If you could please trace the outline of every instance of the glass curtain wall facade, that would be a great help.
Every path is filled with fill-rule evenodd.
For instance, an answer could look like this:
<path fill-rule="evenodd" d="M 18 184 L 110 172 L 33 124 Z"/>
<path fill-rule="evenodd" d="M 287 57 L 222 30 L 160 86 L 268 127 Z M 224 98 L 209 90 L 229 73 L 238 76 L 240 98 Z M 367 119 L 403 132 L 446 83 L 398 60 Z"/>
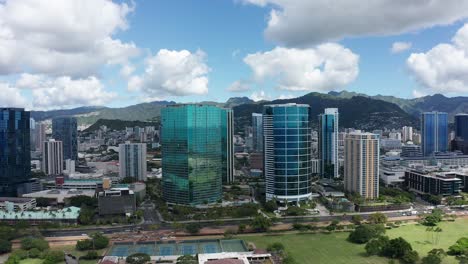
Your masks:
<path fill-rule="evenodd" d="M 169 203 L 193 205 L 197 205 L 216 202 L 222 198 L 222 185 L 223 177 L 228 178 L 228 170 L 232 172 L 232 156 L 228 152 L 232 150 L 232 110 L 209 105 L 200 105 L 191 104 L 187 105 L 173 105 L 163 108 L 161 112 L 162 118 L 161 134 L 163 183 L 163 197 Z"/>
<path fill-rule="evenodd" d="M 339 116 L 337 108 L 326 108 L 324 114 L 319 114 L 319 133 L 318 137 L 319 141 L 318 146 L 318 150 L 320 162 L 320 174 L 322 178 L 332 179 L 338 177 L 338 173 L 339 169 L 338 164 L 338 122 Z"/>
<path fill-rule="evenodd" d="M 221 122 L 222 133 L 221 136 L 221 140 L 223 156 L 223 163 L 222 161 L 223 166 L 222 183 L 227 184 L 234 182 L 234 149 L 233 145 L 234 127 L 234 117 L 232 109 L 222 109 L 221 114 L 222 115 Z"/>
<path fill-rule="evenodd" d="M 467 155 L 468 153 L 468 114 L 464 113 L 460 113 L 460 114 L 455 115 L 454 119 L 455 121 L 455 137 L 453 141 L 452 139 L 451 145 L 451 149 L 455 151 L 456 150 L 463 152 L 463 154 Z"/>
<path fill-rule="evenodd" d="M 468 141 L 468 114 L 462 113 L 464 114 L 457 114 L 454 119 L 455 121 L 455 138 L 461 139 L 465 141 Z"/>
<path fill-rule="evenodd" d="M 256 113 L 252 113 L 252 120 L 253 150 L 256 152 L 263 152 L 263 118 L 262 114 Z"/>
<path fill-rule="evenodd" d="M 447 113 L 443 112 L 426 112 L 421 114 L 421 118 L 422 150 L 424 156 L 430 156 L 434 154 L 434 152 L 446 152 L 448 149 L 448 117 Z"/>
<path fill-rule="evenodd" d="M 0 108 L 0 196 L 16 196 L 18 187 L 29 180 L 31 176 L 30 131 L 30 112 L 24 110 L 19 108 Z"/>
<path fill-rule="evenodd" d="M 78 136 L 77 125 L 77 119 L 74 117 L 59 117 L 52 120 L 52 136 L 55 140 L 63 142 L 63 150 L 64 160 L 70 159 L 73 160 L 78 161 L 78 144 L 77 140 Z"/>
<path fill-rule="evenodd" d="M 279 202 L 300 202 L 298 201 L 309 199 L 311 195 L 311 177 L 312 173 L 311 160 L 311 132 L 309 119 L 310 113 L 310 106 L 301 104 L 286 104 L 282 105 L 268 105 L 264 106 L 263 115 L 264 151 L 265 181 L 266 179 L 266 201 L 275 199 Z"/>

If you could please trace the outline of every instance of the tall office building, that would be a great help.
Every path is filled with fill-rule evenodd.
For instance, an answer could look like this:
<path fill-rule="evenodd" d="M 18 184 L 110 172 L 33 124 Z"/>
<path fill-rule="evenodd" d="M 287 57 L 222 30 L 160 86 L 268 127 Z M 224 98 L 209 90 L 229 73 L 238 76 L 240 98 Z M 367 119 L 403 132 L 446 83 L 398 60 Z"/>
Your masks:
<path fill-rule="evenodd" d="M 264 172 L 266 183 L 266 201 L 274 199 L 280 202 L 296 202 L 309 199 L 311 195 L 312 159 L 311 155 L 312 151 L 311 146 L 311 132 L 309 119 L 310 111 L 310 106 L 303 104 L 281 104 L 277 105 L 265 105 L 263 110 L 264 144 Z"/>
<path fill-rule="evenodd" d="M 77 125 L 77 119 L 74 117 L 59 117 L 52 120 L 52 138 L 58 141 L 62 141 L 63 145 L 63 155 L 65 160 L 68 159 L 78 161 L 78 142 L 77 140 L 78 136 Z"/>
<path fill-rule="evenodd" d="M 464 113 L 459 113 L 461 114 L 456 114 L 454 118 L 455 124 L 455 138 L 452 140 L 451 145 L 451 149 L 453 150 L 457 150 L 462 151 L 466 156 L 468 153 L 468 114 Z"/>
<path fill-rule="evenodd" d="M 48 141 L 43 142 L 42 161 L 42 171 L 48 175 L 61 175 L 63 172 L 63 167 L 64 163 L 63 158 L 63 145 L 61 141 L 55 141 L 53 138 Z"/>
<path fill-rule="evenodd" d="M 338 177 L 339 166 L 338 165 L 338 126 L 339 114 L 337 108 L 326 108 L 323 114 L 319 114 L 318 153 L 320 161 L 320 174 L 322 178 L 326 178 L 330 179 Z"/>
<path fill-rule="evenodd" d="M 252 113 L 252 126 L 253 146 L 253 150 L 256 152 L 263 152 L 263 118 L 262 114 L 256 113 Z"/>
<path fill-rule="evenodd" d="M 459 138 L 468 141 L 468 114 L 464 113 L 459 113 L 461 114 L 456 114 L 454 118 L 455 124 L 455 138 Z"/>
<path fill-rule="evenodd" d="M 221 122 L 222 134 L 222 139 L 223 165 L 223 169 L 222 180 L 223 184 L 228 184 L 234 182 L 234 146 L 233 142 L 234 134 L 234 117 L 232 109 L 223 109 Z"/>
<path fill-rule="evenodd" d="M 227 182 L 232 176 L 232 145 L 233 141 L 232 134 L 232 110 L 209 105 L 187 104 L 185 105 L 170 105 L 161 110 L 162 125 L 161 130 L 162 161 L 163 181 L 163 198 L 170 203 L 196 205 L 215 202 L 222 199 L 222 187 L 223 177 Z"/>
<path fill-rule="evenodd" d="M 422 150 L 424 156 L 431 156 L 435 152 L 443 152 L 447 151 L 448 147 L 448 117 L 447 113 L 443 112 L 435 112 L 426 112 L 421 114 L 421 130 L 422 140 L 421 144 Z"/>
<path fill-rule="evenodd" d="M 0 196 L 16 196 L 18 188 L 29 180 L 31 176 L 31 164 L 30 141 L 30 112 L 20 108 L 0 108 Z"/>
<path fill-rule="evenodd" d="M 47 140 L 46 135 L 46 124 L 43 122 L 38 122 L 40 123 L 36 123 L 35 135 L 36 139 L 35 141 L 36 145 L 36 150 L 42 153 L 43 149 L 43 143 Z"/>
<path fill-rule="evenodd" d="M 145 181 L 147 176 L 147 164 L 146 155 L 147 153 L 146 144 L 142 143 L 131 143 L 127 142 L 124 144 L 119 144 L 119 176 L 122 178 L 130 177 L 134 178 L 138 181 Z"/>
<path fill-rule="evenodd" d="M 30 145 L 31 151 L 36 151 L 36 136 L 35 138 L 36 132 L 36 123 L 34 119 L 32 118 L 30 118 Z"/>
<path fill-rule="evenodd" d="M 402 139 L 403 143 L 414 140 L 413 139 L 413 128 L 410 126 L 404 126 L 402 129 Z"/>
<path fill-rule="evenodd" d="M 354 132 L 347 135 L 345 140 L 344 171 L 344 189 L 350 192 L 359 193 L 363 198 L 372 199 L 379 197 L 379 148 L 379 135 L 370 133 L 364 133 Z"/>

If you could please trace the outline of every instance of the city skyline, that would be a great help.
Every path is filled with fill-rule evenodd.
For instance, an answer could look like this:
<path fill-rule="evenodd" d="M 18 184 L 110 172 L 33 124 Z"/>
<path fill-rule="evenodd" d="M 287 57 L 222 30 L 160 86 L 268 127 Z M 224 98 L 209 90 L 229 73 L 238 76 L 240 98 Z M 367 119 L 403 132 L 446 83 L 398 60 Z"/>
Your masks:
<path fill-rule="evenodd" d="M 0 0 L 0 258 L 0 262 L 10 264 L 99 263 L 103 264 L 168 263 L 304 264 L 327 263 L 466 263 L 468 257 L 468 165 L 468 1 L 311 0 Z"/>
<path fill-rule="evenodd" d="M 41 1 L 35 6 L 24 0 L 10 1 L 0 3 L 1 28 L 0 47 L 9 52 L 0 54 L 0 90 L 6 95 L 0 104 L 10 106 L 25 107 L 30 110 L 59 109 L 93 105 L 120 107 L 153 100 L 173 100 L 178 102 L 223 101 L 236 96 L 247 96 L 255 100 L 296 97 L 312 91 L 321 92 L 347 90 L 372 95 L 381 94 L 412 98 L 427 94 L 441 93 L 448 96 L 468 95 L 468 80 L 462 76 L 468 71 L 464 66 L 467 60 L 466 43 L 468 28 L 465 24 L 468 12 L 464 1 L 433 1 L 430 6 L 422 2 L 408 6 L 381 0 L 363 9 L 350 9 L 351 2 L 339 1 L 333 4 L 339 8 L 331 9 L 324 1 L 228 0 L 205 3 L 194 1 L 78 1 L 48 1 Z M 370 15 L 386 9 L 389 19 Z M 345 15 L 339 12 L 347 9 L 354 11 Z M 292 16 L 293 10 L 305 10 Z M 326 32 L 322 24 L 330 25 Z M 80 25 L 74 21 L 87 21 Z M 305 23 L 313 26 L 304 28 Z"/>

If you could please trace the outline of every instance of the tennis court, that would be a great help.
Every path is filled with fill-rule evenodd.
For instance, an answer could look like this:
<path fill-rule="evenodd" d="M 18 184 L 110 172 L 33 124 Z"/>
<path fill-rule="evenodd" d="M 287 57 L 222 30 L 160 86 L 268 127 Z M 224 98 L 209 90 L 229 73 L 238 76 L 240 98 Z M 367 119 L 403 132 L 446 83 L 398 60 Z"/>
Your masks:
<path fill-rule="evenodd" d="M 221 252 L 221 250 L 219 244 L 215 242 L 204 242 L 206 243 L 201 243 L 201 245 L 200 245 L 202 253 L 216 253 Z"/>
<path fill-rule="evenodd" d="M 159 251 L 158 250 L 159 254 L 157 255 L 162 256 L 170 256 L 175 255 L 175 244 L 170 244 L 166 245 L 158 245 Z"/>
<path fill-rule="evenodd" d="M 220 240 L 221 247 L 223 252 L 243 252 L 247 251 L 247 248 L 243 240 Z"/>
<path fill-rule="evenodd" d="M 111 249 L 108 255 L 112 256 L 125 257 L 129 255 L 130 255 L 129 252 L 132 246 L 133 245 L 127 244 L 129 245 L 114 245 Z"/>
<path fill-rule="evenodd" d="M 195 244 L 184 243 L 179 245 L 179 255 L 193 255 L 198 254 L 198 244 L 194 243 Z"/>
<path fill-rule="evenodd" d="M 156 255 L 155 252 L 155 246 L 154 244 L 152 245 L 135 245 L 133 248 L 133 253 L 143 253 L 147 254 L 151 256 L 152 255 Z"/>
<path fill-rule="evenodd" d="M 177 241 L 158 242 L 126 243 L 119 243 L 114 245 L 109 251 L 108 256 L 126 257 L 135 253 L 144 253 L 153 256 L 159 256 L 163 257 L 185 255 L 193 255 L 203 253 L 237 252 L 246 252 L 247 248 L 243 240 L 194 240 L 188 241 L 176 242 Z"/>

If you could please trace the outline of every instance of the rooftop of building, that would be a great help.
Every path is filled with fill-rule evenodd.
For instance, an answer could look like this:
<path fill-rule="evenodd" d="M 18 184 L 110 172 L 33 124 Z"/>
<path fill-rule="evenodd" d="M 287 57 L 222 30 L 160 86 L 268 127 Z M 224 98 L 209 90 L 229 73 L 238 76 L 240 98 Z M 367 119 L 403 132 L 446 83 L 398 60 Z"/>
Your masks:
<path fill-rule="evenodd" d="M 461 179 L 456 177 L 456 174 L 451 173 L 443 172 L 430 171 L 422 169 L 411 169 L 408 171 L 415 173 L 422 175 L 422 176 L 432 178 L 441 180 L 446 181 L 461 181 Z"/>
<path fill-rule="evenodd" d="M 15 197 L 0 197 L 0 202 L 4 202 L 21 203 L 25 203 L 29 202 L 34 199 L 32 198 Z"/>
<path fill-rule="evenodd" d="M 41 197 L 44 198 L 57 199 L 58 204 L 59 203 L 63 203 L 65 198 L 68 198 L 80 195 L 84 195 L 87 196 L 92 197 L 96 194 L 94 190 L 85 190 L 63 189 L 53 189 L 51 190 L 46 190 L 32 193 L 24 194 L 23 197 L 33 198 L 37 198 Z"/>
<path fill-rule="evenodd" d="M 0 210 L 0 219 L 7 220 L 74 220 L 78 218 L 81 209 L 77 207 L 68 207 L 63 209 L 55 210 L 19 211 L 18 212 L 10 211 Z"/>
<path fill-rule="evenodd" d="M 0 108 L 0 111 L 9 110 L 20 111 L 24 111 L 24 108 L 9 107 L 5 107 L 7 108 Z"/>

